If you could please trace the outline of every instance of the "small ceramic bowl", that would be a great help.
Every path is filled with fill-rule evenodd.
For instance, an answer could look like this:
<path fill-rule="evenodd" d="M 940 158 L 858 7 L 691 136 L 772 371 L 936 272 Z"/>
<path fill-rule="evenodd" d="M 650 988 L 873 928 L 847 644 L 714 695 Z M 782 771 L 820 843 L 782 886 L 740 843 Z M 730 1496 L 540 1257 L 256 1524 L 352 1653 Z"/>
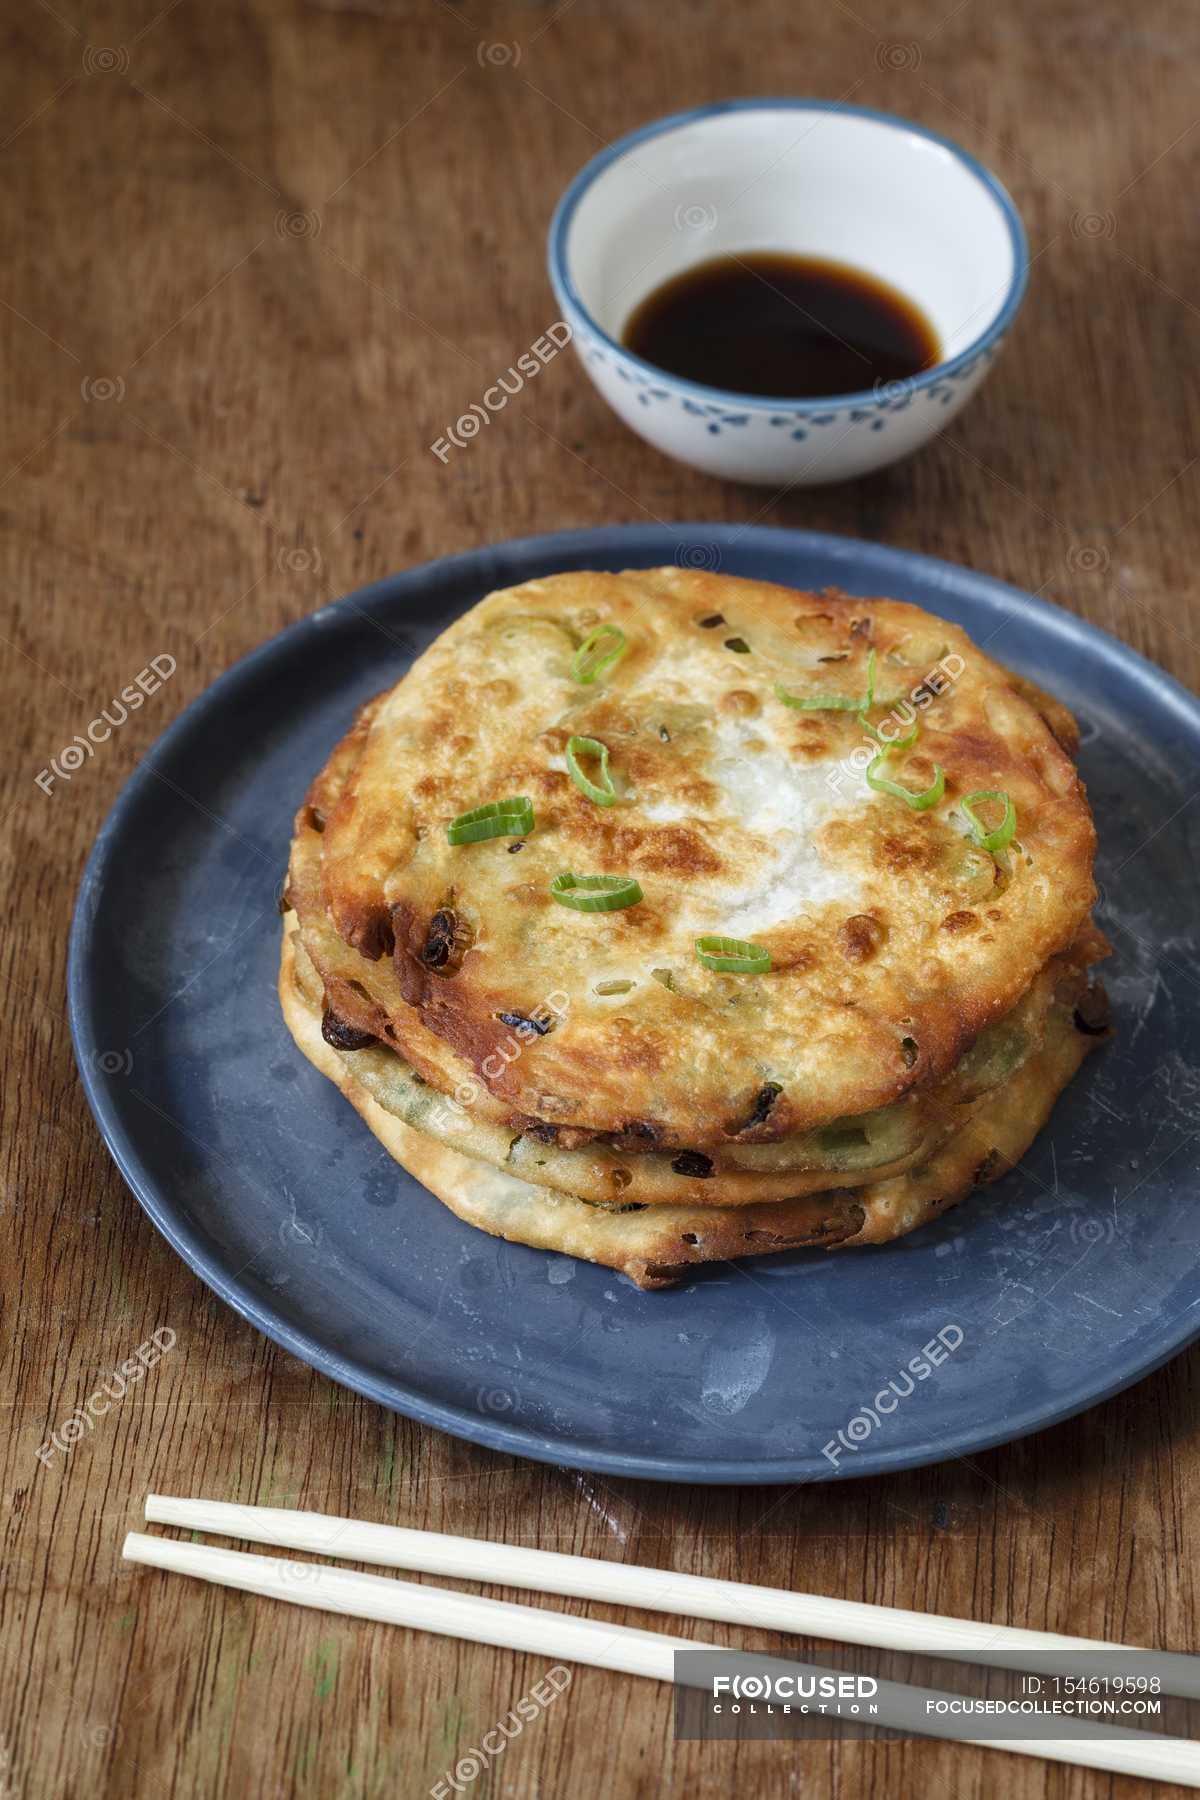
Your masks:
<path fill-rule="evenodd" d="M 578 353 L 594 385 L 629 427 L 664 452 L 713 475 L 762 484 L 819 484 L 861 475 L 910 454 L 941 430 L 980 385 L 1020 307 L 1029 273 L 1026 237 L 1013 202 L 997 178 L 954 143 L 908 121 L 869 109 L 815 100 L 755 99 L 711 104 L 652 123 L 607 147 L 576 176 L 557 206 L 549 237 L 549 276 Z M 625 349 L 620 339 L 631 314 L 646 295 L 687 268 L 711 258 L 757 251 L 792 252 L 835 260 L 884 279 L 922 308 L 945 351 L 940 364 L 909 379 L 834 398 L 760 397 L 712 388 L 667 373 Z"/>

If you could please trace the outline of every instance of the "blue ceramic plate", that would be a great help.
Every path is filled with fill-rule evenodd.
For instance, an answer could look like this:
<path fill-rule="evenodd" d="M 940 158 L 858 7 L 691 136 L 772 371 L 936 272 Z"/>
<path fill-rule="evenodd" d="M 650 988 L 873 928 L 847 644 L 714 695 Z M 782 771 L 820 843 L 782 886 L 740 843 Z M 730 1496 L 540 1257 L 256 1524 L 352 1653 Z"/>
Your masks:
<path fill-rule="evenodd" d="M 494 546 L 403 573 L 301 621 L 224 675 L 173 724 L 131 778 L 101 833 L 83 879 L 71 940 L 70 1006 L 77 1056 L 95 1118 L 125 1178 L 159 1229 L 210 1286 L 263 1332 L 331 1377 L 413 1418 L 500 1450 L 613 1474 L 702 1482 L 757 1483 L 856 1476 L 964 1455 L 1061 1421 L 1134 1381 L 1182 1349 L 1200 1330 L 1197 1116 L 1200 1097 L 1200 806 L 1200 704 L 1161 672 L 1091 626 L 994 580 L 914 554 L 833 537 L 727 525 L 596 529 Z M 1108 977 L 1120 1035 L 1087 1063 L 1021 1169 L 937 1222 L 889 1247 L 836 1254 L 808 1251 L 707 1268 L 679 1289 L 646 1295 L 610 1271 L 491 1239 L 463 1224 L 393 1163 L 343 1099 L 296 1051 L 277 1011 L 278 898 L 295 806 L 360 701 L 396 679 L 427 642 L 487 591 L 557 570 L 659 565 L 676 561 L 794 585 L 904 598 L 957 621 L 993 654 L 1055 689 L 1082 719 L 1082 764 L 1100 830 L 1101 921 L 1115 944 Z"/>

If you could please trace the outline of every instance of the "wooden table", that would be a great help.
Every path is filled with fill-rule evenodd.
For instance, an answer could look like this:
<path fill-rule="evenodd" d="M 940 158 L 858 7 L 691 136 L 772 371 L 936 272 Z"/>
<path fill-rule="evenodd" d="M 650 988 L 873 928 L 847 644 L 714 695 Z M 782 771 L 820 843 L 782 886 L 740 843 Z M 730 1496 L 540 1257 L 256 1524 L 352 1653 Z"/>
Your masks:
<path fill-rule="evenodd" d="M 404 565 L 500 537 L 625 519 L 750 519 L 840 531 L 944 555 L 1039 591 L 1107 627 L 1195 687 L 1200 671 L 1195 265 L 1198 17 L 1184 2 L 917 0 L 897 19 L 876 0 L 481 7 L 444 0 L 110 4 L 85 23 L 79 0 L 42 0 L 9 18 L 4 65 L 0 322 L 8 393 L 0 475 L 6 775 L 3 968 L 8 996 L 3 1186 L 5 1405 L 0 1791 L 16 1796 L 422 1796 L 542 1674 L 544 1662 L 284 1609 L 121 1566 L 118 1549 L 148 1490 L 239 1495 L 1146 1644 L 1191 1646 L 1196 1618 L 1197 1352 L 1065 1427 L 969 1461 L 831 1489 L 689 1490 L 592 1479 L 479 1450 L 417 1427 L 331 1385 L 244 1325 L 191 1275 L 141 1215 L 102 1147 L 80 1094 L 63 1013 L 67 924 L 84 855 L 119 786 L 167 721 L 235 659 L 324 600 Z M 1031 295 L 1013 343 L 982 395 L 930 450 L 861 484 L 772 498 L 675 467 L 625 432 L 565 356 L 446 466 L 427 447 L 555 316 L 541 245 L 556 193 L 601 143 L 651 117 L 720 95 L 787 91 L 843 97 L 908 114 L 956 137 L 1000 172 L 1022 208 L 1035 254 Z M 652 1685 L 586 1669 L 470 1790 L 482 1796 L 1133 1795 L 1135 1785 L 930 1743 L 676 1745 L 667 1694 Z M 178 670 L 83 767 L 45 793 L 35 776 L 140 669 L 165 654 Z M 48 1468 L 37 1447 L 158 1326 L 179 1341 L 124 1401 Z"/>

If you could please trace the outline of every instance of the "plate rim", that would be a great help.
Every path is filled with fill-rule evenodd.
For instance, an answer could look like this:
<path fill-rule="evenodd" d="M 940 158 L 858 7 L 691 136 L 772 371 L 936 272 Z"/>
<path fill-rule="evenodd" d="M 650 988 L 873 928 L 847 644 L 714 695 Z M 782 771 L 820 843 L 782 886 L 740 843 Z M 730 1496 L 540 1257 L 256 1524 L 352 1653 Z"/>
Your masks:
<path fill-rule="evenodd" d="M 910 563 L 949 592 L 969 590 L 997 607 L 1007 598 L 1061 640 L 1080 641 L 1148 686 L 1200 735 L 1200 701 L 1179 680 L 1098 625 L 1001 579 L 926 553 L 845 535 L 786 528 L 686 521 L 589 527 L 490 542 L 411 566 L 347 593 L 290 623 L 224 670 L 184 707 L 144 752 L 117 794 L 92 845 L 82 871 L 69 933 L 67 976 L 68 1019 L 77 1069 L 93 1120 L 123 1179 L 154 1226 L 199 1279 L 254 1328 L 321 1374 L 395 1412 L 470 1443 L 530 1460 L 625 1478 L 720 1486 L 803 1485 L 862 1479 L 961 1458 L 1049 1429 L 1099 1405 L 1154 1373 L 1200 1337 L 1200 1321 L 1182 1313 L 1153 1357 L 1084 1392 L 1078 1385 L 1049 1410 L 1033 1404 L 993 1428 L 965 1429 L 952 1438 L 929 1436 L 892 1449 L 879 1445 L 846 1469 L 821 1470 L 812 1455 L 738 1459 L 724 1466 L 705 1459 L 588 1448 L 569 1438 L 545 1435 L 429 1398 L 399 1378 L 381 1379 L 366 1365 L 294 1327 L 268 1300 L 240 1287 L 241 1269 L 231 1276 L 155 1181 L 110 1097 L 112 1090 L 94 1060 L 99 1048 L 89 1004 L 89 951 L 107 864 L 115 843 L 153 777 L 153 765 L 265 663 L 327 626 L 332 615 L 359 614 L 433 579 L 450 582 L 494 559 L 552 561 L 571 549 L 608 558 L 622 545 L 652 547 L 675 533 L 682 548 L 702 535 L 708 544 L 733 548 L 749 540 L 791 554 L 814 552 L 859 565 Z"/>

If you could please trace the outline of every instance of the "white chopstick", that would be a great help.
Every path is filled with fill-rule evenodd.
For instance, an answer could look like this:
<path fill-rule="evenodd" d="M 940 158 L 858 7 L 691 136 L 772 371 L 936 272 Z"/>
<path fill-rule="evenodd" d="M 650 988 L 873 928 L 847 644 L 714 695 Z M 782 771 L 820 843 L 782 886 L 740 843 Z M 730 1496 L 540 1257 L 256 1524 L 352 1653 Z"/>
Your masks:
<path fill-rule="evenodd" d="M 298 1511 L 150 1494 L 145 1503 L 146 1520 L 361 1562 L 771 1630 L 912 1653 L 983 1663 L 1017 1652 L 1036 1654 L 1040 1670 L 1072 1672 L 1072 1652 L 1146 1654 L 1130 1646 L 765 1587 L 661 1569 Z M 1155 1652 L 1163 1667 L 1163 1691 L 1200 1699 L 1200 1658 L 1180 1654 L 1168 1659 Z"/>
<path fill-rule="evenodd" d="M 675 1652 L 720 1648 L 707 1644 L 321 1564 L 303 1563 L 130 1532 L 122 1550 L 126 1559 L 310 1608 L 371 1620 L 673 1682 Z M 982 1747 L 1200 1788 L 1200 1746 L 1189 1741 L 1113 1729 L 1095 1740 L 954 1739 Z M 881 1680 L 875 1698 L 878 1710 L 874 1723 L 912 1729 L 913 1707 L 942 1695 Z M 923 1736 L 950 1736 L 950 1724 L 932 1716 L 922 1724 Z"/>

